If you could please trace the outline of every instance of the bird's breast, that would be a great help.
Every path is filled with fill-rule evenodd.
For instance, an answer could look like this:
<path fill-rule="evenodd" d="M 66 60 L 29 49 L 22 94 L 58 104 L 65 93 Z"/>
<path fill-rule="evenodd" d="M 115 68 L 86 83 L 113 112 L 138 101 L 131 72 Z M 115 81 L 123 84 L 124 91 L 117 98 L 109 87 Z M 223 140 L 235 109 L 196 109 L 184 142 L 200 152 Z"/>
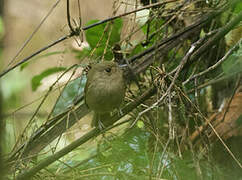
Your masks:
<path fill-rule="evenodd" d="M 120 106 L 124 97 L 125 91 L 125 85 L 121 76 L 120 78 L 114 77 L 108 77 L 110 78 L 103 79 L 99 79 L 95 81 L 94 80 L 88 89 L 87 96 L 92 96 L 87 99 L 87 103 L 90 108 L 97 112 L 104 112 L 111 111 L 116 108 Z"/>

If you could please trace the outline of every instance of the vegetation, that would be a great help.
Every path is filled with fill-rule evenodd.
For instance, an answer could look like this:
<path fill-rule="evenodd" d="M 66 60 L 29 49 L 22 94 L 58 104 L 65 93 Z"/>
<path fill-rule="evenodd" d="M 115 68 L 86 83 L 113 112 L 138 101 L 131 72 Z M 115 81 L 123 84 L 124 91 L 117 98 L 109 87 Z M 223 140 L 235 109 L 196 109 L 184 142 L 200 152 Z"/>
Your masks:
<path fill-rule="evenodd" d="M 73 50 L 76 56 L 80 60 L 80 64 L 69 67 L 59 67 L 47 69 L 39 75 L 32 78 L 32 87 L 33 91 L 39 88 L 41 83 L 46 77 L 58 72 L 63 72 L 63 76 L 69 72 L 75 73 L 79 67 L 86 68 L 86 60 L 92 63 L 104 60 L 110 61 L 114 60 L 120 64 L 129 63 L 124 73 L 127 81 L 127 90 L 125 100 L 121 108 L 122 113 L 114 111 L 106 129 L 94 128 L 64 147 L 59 145 L 64 141 L 63 133 L 68 132 L 76 124 L 80 123 L 90 111 L 83 102 L 83 91 L 86 80 L 85 71 L 80 77 L 73 79 L 69 78 L 68 82 L 61 88 L 61 92 L 49 114 L 43 117 L 37 116 L 46 100 L 60 89 L 55 87 L 59 79 L 48 90 L 31 117 L 23 132 L 6 158 L 9 173 L 6 178 L 26 179 L 30 177 L 34 179 L 144 179 L 237 179 L 242 176 L 242 144 L 241 139 L 242 133 L 242 90 L 241 86 L 242 58 L 242 41 L 241 37 L 242 3 L 236 0 L 228 1 L 182 1 L 171 0 L 167 1 L 142 1 L 143 5 L 131 12 L 118 15 L 115 8 L 120 6 L 114 3 L 113 17 L 102 21 L 92 20 L 86 26 L 73 28 L 69 20 L 70 34 L 58 40 L 58 44 L 70 37 L 77 36 L 82 42 L 84 33 L 89 46 L 81 51 Z M 18 66 L 22 64 L 22 69 L 27 68 L 30 57 L 26 57 Z M 0 76 L 4 76 L 9 70 L 5 70 Z M 138 33 L 142 34 L 142 38 L 138 38 Z M 140 11 L 146 14 L 138 15 Z M 48 55 L 59 54 L 54 52 Z"/>

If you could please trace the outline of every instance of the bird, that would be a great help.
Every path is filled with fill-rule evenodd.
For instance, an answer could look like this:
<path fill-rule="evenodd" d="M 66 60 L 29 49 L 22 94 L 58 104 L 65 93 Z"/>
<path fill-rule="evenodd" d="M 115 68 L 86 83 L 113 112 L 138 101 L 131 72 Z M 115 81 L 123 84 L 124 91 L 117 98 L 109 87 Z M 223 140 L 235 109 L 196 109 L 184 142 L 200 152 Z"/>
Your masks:
<path fill-rule="evenodd" d="M 126 87 L 122 69 L 119 66 L 116 62 L 106 61 L 102 61 L 102 62 L 92 65 L 90 69 L 87 74 L 87 81 L 84 90 L 85 102 L 89 109 L 94 110 L 94 115 L 92 120 L 91 127 L 98 127 L 101 129 L 105 128 L 106 121 L 107 123 L 111 116 L 111 112 L 115 109 L 119 108 L 123 101 L 125 96 Z"/>

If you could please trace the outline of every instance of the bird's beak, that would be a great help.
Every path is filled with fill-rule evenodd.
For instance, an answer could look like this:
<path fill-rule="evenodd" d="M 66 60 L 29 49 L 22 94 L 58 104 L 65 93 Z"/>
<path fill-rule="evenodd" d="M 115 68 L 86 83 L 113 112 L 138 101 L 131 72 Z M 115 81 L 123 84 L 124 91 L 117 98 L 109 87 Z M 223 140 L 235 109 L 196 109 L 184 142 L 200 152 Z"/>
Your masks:
<path fill-rule="evenodd" d="M 125 64 L 120 64 L 122 65 L 118 65 L 120 69 L 123 69 L 127 67 L 129 65 Z"/>

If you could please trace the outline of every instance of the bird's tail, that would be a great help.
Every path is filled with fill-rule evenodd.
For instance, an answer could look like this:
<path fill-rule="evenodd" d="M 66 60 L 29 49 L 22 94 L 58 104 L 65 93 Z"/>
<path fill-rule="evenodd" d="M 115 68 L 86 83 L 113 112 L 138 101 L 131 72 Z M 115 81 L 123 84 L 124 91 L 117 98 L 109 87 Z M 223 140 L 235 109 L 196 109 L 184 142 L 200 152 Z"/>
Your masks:
<path fill-rule="evenodd" d="M 103 129 L 103 127 L 104 129 L 106 124 L 107 126 L 109 119 L 110 121 L 111 115 L 111 113 L 110 112 L 100 113 L 94 112 L 93 121 L 92 119 L 91 127 L 98 127 Z"/>

